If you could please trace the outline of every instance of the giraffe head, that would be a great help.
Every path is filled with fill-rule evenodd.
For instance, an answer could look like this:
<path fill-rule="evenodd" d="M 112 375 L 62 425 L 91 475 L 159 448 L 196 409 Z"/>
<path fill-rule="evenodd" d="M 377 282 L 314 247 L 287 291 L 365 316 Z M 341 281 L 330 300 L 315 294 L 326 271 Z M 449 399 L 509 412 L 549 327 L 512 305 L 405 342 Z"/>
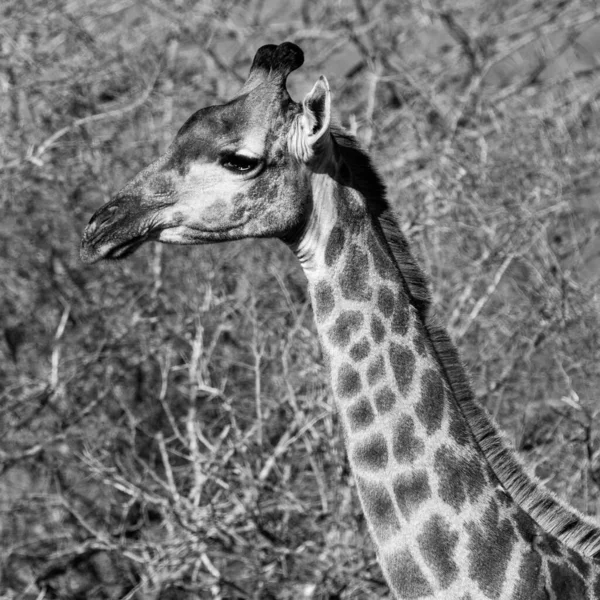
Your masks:
<path fill-rule="evenodd" d="M 93 215 L 83 235 L 81 257 L 87 263 L 106 258 L 121 258 L 130 254 L 147 240 L 181 244 L 199 244 L 253 237 L 277 237 L 290 241 L 301 233 L 309 217 L 311 203 L 310 176 L 329 144 L 330 96 L 327 81 L 322 76 L 301 104 L 294 102 L 287 92 L 286 81 L 288 74 L 303 64 L 303 53 L 296 45 L 287 42 L 278 46 L 266 45 L 259 49 L 252 64 L 248 79 L 237 96 L 226 104 L 204 108 L 193 114 L 181 128 L 166 153 L 139 173 L 116 196 Z"/>

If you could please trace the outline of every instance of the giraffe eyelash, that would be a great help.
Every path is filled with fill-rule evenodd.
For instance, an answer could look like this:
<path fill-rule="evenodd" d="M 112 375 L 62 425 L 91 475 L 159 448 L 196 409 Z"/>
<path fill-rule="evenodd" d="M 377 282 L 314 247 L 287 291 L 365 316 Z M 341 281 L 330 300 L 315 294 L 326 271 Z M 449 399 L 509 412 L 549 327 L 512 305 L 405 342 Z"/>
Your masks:
<path fill-rule="evenodd" d="M 262 163 L 262 160 L 258 158 L 254 158 L 243 155 L 233 153 L 229 153 L 221 157 L 220 162 L 221 166 L 229 171 L 242 174 L 248 174 L 260 167 Z"/>

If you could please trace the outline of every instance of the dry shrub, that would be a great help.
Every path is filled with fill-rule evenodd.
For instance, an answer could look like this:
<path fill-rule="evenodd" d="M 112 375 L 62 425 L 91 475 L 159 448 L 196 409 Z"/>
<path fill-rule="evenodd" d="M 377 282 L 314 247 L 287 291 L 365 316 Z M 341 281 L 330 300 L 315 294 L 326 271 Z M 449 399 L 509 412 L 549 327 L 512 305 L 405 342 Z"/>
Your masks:
<path fill-rule="evenodd" d="M 370 598 L 387 594 L 352 486 L 300 270 L 280 242 L 253 241 L 203 248 L 145 247 L 127 262 L 85 267 L 78 260 L 79 236 L 92 211 L 163 149 L 192 110 L 229 99 L 243 80 L 254 52 L 262 43 L 294 40 L 306 50 L 306 66 L 289 80 L 293 96 L 300 99 L 321 71 L 330 78 L 339 116 L 373 152 L 403 226 L 431 278 L 437 311 L 460 346 L 478 395 L 547 485 L 591 515 L 600 513 L 598 445 L 600 210 L 597 195 L 598 10 L 579 2 L 335 2 L 175 2 L 104 0 L 93 3 L 8 0 L 1 7 L 0 270 L 2 280 L 0 446 L 0 595 L 4 598 Z"/>

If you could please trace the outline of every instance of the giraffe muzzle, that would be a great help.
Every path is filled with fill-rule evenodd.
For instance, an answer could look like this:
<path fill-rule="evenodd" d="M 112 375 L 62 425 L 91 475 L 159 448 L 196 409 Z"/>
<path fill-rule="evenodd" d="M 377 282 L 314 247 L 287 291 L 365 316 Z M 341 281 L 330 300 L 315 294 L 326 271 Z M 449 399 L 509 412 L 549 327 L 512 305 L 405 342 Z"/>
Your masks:
<path fill-rule="evenodd" d="M 134 211 L 128 210 L 128 205 L 123 203 L 123 198 L 117 198 L 102 207 L 93 215 L 83 233 L 80 251 L 80 256 L 83 262 L 90 264 L 103 259 L 111 259 L 124 258 L 134 252 L 148 237 L 148 228 L 142 225 L 143 219 Z"/>
<path fill-rule="evenodd" d="M 95 233 L 99 232 L 104 227 L 112 222 L 119 211 L 118 207 L 114 205 L 106 205 L 97 211 L 91 218 L 85 230 L 84 235 L 87 239 L 92 239 Z"/>

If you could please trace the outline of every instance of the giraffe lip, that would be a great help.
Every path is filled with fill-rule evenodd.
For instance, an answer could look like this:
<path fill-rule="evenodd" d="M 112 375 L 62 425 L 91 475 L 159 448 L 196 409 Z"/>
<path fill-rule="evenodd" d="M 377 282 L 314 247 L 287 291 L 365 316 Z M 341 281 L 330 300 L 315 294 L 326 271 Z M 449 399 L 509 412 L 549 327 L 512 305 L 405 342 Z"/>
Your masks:
<path fill-rule="evenodd" d="M 149 239 L 149 234 L 145 233 L 114 243 L 95 244 L 84 241 L 81 246 L 80 252 L 80 256 L 83 262 L 88 264 L 92 264 L 102 260 L 117 260 L 125 258 L 134 253 L 143 243 Z"/>
<path fill-rule="evenodd" d="M 125 258 L 132 254 L 148 239 L 148 235 L 146 234 L 122 242 L 109 249 L 107 253 L 102 258 L 110 260 L 117 260 Z"/>

